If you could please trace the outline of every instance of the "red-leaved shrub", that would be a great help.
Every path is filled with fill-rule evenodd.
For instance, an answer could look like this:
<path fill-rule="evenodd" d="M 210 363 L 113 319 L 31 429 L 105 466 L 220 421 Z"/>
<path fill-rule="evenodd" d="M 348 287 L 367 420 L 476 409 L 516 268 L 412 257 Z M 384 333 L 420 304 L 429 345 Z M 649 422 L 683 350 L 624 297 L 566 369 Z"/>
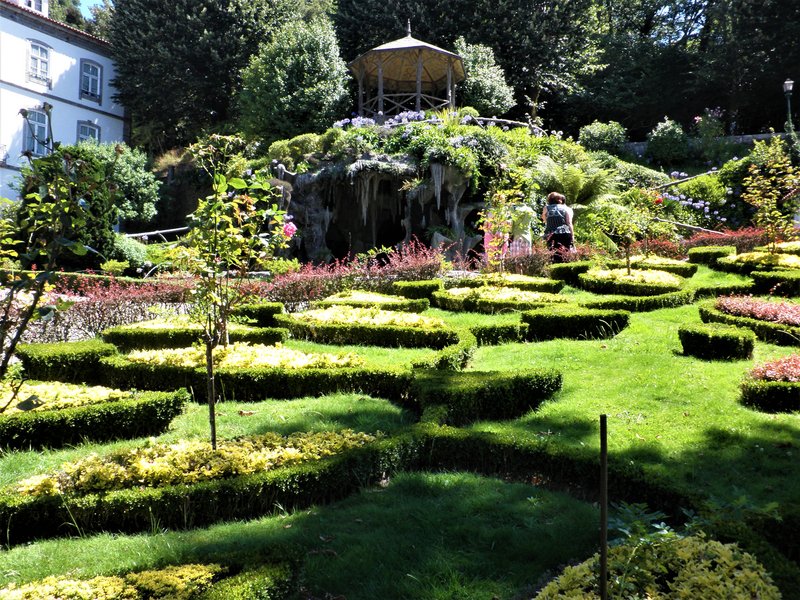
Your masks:
<path fill-rule="evenodd" d="M 794 354 L 781 358 L 757 366 L 750 371 L 750 376 L 755 379 L 759 380 L 793 382 L 800 382 L 800 355 Z"/>
<path fill-rule="evenodd" d="M 632 254 L 642 254 L 650 253 L 662 257 L 679 260 L 686 258 L 686 249 L 682 243 L 677 243 L 671 240 L 663 238 L 649 239 L 646 244 L 644 240 L 636 241 L 632 246 Z"/>
<path fill-rule="evenodd" d="M 48 299 L 58 307 L 50 319 L 36 321 L 30 324 L 24 339 L 29 342 L 56 342 L 93 338 L 107 328 L 152 319 L 158 314 L 185 312 L 185 303 L 193 284 L 191 279 L 184 279 L 143 283 L 118 282 L 114 279 L 81 279 L 58 283 Z"/>
<path fill-rule="evenodd" d="M 720 234 L 704 233 L 705 232 L 698 233 L 685 240 L 684 245 L 687 250 L 694 247 L 703 246 L 712 246 L 731 245 L 737 247 L 737 253 L 751 252 L 755 247 L 765 245 L 768 241 L 767 234 L 763 229 L 754 227 L 750 227 L 737 230 L 723 230 Z"/>
<path fill-rule="evenodd" d="M 783 301 L 771 301 L 745 296 L 730 296 L 717 298 L 715 305 L 717 309 L 730 315 L 748 317 L 761 320 L 796 326 L 800 326 L 800 305 Z"/>

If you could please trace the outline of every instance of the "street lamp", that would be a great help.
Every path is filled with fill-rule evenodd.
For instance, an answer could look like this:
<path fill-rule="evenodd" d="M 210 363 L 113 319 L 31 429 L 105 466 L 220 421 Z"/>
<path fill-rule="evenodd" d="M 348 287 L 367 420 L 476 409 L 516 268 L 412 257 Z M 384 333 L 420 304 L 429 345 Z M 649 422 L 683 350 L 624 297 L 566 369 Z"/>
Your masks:
<path fill-rule="evenodd" d="M 786 98 L 787 104 L 787 133 L 793 133 L 793 128 L 791 112 L 791 98 L 793 87 L 794 82 L 790 79 L 786 79 L 783 84 L 783 90 Z"/>

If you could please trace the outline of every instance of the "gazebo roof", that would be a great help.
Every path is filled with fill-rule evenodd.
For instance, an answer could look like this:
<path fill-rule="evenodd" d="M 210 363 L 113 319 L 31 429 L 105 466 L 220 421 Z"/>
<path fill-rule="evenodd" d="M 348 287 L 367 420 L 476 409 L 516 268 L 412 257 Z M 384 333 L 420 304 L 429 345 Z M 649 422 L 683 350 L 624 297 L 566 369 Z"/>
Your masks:
<path fill-rule="evenodd" d="M 416 39 L 411 36 L 410 29 L 407 36 L 382 45 L 365 52 L 347 65 L 358 79 L 363 71 L 364 84 L 373 87 L 377 86 L 378 76 L 378 65 L 382 60 L 383 85 L 385 89 L 396 91 L 412 91 L 416 89 L 418 58 L 422 59 L 422 89 L 434 90 L 446 87 L 447 82 L 448 66 L 452 67 L 452 82 L 456 83 L 465 79 L 465 72 L 463 62 L 460 56 L 428 43 Z"/>

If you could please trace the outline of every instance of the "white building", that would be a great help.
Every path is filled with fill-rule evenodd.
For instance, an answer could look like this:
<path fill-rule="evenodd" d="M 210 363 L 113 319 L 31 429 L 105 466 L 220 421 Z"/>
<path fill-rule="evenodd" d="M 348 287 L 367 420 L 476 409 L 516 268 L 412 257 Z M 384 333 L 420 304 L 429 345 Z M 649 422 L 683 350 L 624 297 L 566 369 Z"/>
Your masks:
<path fill-rule="evenodd" d="M 15 198 L 20 166 L 28 160 L 21 154 L 29 150 L 34 156 L 46 153 L 45 141 L 52 127 L 52 139 L 63 144 L 72 144 L 82 139 L 93 138 L 101 142 L 124 141 L 127 124 L 123 107 L 112 98 L 114 91 L 110 83 L 115 75 L 108 42 L 48 18 L 48 0 L 0 0 L 0 197 Z M 27 111 L 28 122 L 22 117 L 21 110 Z M 52 122 L 48 124 L 48 114 L 52 115 Z"/>

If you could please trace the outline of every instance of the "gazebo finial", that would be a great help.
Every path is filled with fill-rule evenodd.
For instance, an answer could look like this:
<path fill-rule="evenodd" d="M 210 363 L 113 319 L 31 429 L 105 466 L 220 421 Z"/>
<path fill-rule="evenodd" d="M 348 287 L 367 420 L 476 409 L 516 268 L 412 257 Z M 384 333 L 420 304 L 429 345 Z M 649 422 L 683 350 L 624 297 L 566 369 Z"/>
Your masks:
<path fill-rule="evenodd" d="M 408 37 L 411 37 L 411 24 L 410 17 L 407 21 L 407 28 L 406 32 Z"/>

